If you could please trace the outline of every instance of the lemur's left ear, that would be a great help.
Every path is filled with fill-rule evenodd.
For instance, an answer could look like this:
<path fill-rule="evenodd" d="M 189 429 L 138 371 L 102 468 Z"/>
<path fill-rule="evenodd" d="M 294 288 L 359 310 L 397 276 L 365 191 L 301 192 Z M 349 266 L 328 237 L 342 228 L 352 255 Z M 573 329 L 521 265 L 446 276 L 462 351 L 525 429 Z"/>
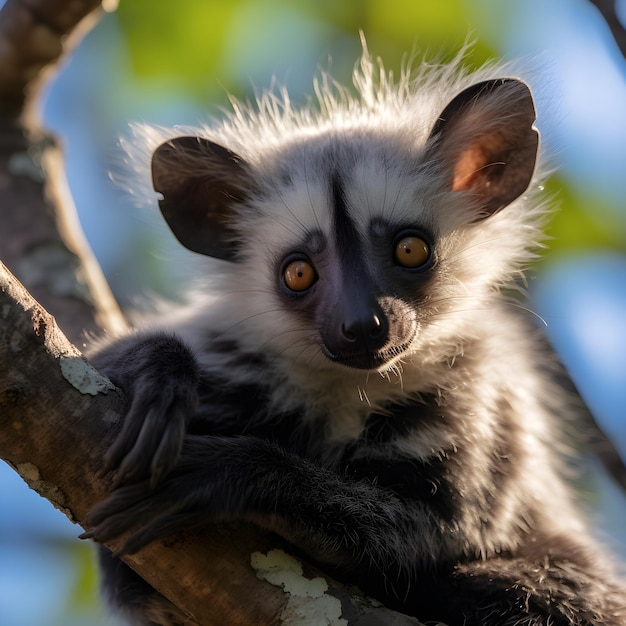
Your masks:
<path fill-rule="evenodd" d="M 441 162 L 448 177 L 449 188 L 454 191 L 467 191 L 472 193 L 476 201 L 477 220 L 499 211 L 526 191 L 534 172 L 539 142 L 539 133 L 533 126 L 536 116 L 532 95 L 527 85 L 516 79 L 498 79 L 478 83 L 464 90 L 449 103 L 436 122 L 431 132 L 427 158 Z"/>
<path fill-rule="evenodd" d="M 194 252 L 226 260 L 235 260 L 237 249 L 235 234 L 230 227 L 235 218 L 235 206 L 250 191 L 251 179 L 246 162 L 233 152 L 207 139 L 190 136 L 184 136 L 169 140 L 158 147 L 152 156 L 152 176 L 154 189 L 164 196 L 159 202 L 161 211 L 170 228 L 181 243 Z"/>

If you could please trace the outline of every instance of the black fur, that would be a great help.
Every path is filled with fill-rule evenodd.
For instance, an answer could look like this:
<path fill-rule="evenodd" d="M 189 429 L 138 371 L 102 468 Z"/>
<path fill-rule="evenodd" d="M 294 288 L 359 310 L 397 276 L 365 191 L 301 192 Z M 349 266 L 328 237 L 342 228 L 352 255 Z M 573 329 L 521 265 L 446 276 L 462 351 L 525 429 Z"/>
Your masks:
<path fill-rule="evenodd" d="M 284 414 L 270 414 L 266 399 L 271 390 L 261 385 L 232 389 L 226 380 L 198 378 L 187 349 L 170 336 L 149 336 L 112 360 L 105 352 L 95 362 L 120 382 L 120 371 L 109 364 L 123 362 L 124 375 L 129 377 L 129 367 L 139 368 L 135 376 L 164 369 L 180 389 L 176 394 L 161 378 L 143 379 L 132 391 L 134 413 L 154 415 L 156 407 L 168 407 L 168 414 L 184 419 L 194 395 L 189 383 L 195 381 L 201 408 L 191 417 L 178 463 L 154 490 L 150 486 L 150 469 L 141 463 L 144 479 L 120 487 L 90 514 L 91 536 L 106 542 L 131 529 L 138 530 L 123 547 L 123 552 L 134 552 L 149 542 L 179 529 L 209 522 L 212 518 L 259 519 L 277 517 L 283 521 L 279 532 L 344 578 L 392 607 L 428 619 L 445 621 L 448 625 L 624 626 L 624 597 L 607 581 L 607 593 L 597 596 L 606 586 L 586 545 L 564 536 L 551 536 L 539 526 L 525 533 L 523 546 L 514 553 L 504 552 L 483 562 L 462 555 L 462 546 L 453 549 L 442 541 L 439 552 L 425 558 L 418 544 L 423 533 L 453 537 L 468 505 L 461 488 L 469 471 L 467 449 L 446 449 L 437 461 L 423 462 L 408 455 L 390 455 L 387 447 L 394 438 L 405 438 L 425 427 L 440 427 L 455 419 L 455 406 L 430 395 L 406 405 L 389 406 L 385 413 L 371 413 L 361 436 L 346 446 L 311 445 L 316 429 L 297 431 L 292 424 L 308 411 L 306 406 Z M 498 492 L 516 488 L 523 479 L 515 470 L 516 434 L 505 430 L 499 449 L 494 450 L 490 472 L 492 480 L 484 495 L 495 518 L 498 514 Z M 155 593 L 105 552 L 103 558 L 109 591 L 121 604 L 141 605 L 140 595 L 153 599 Z M 166 415 L 152 417 L 163 442 L 175 439 L 171 446 L 151 441 L 153 448 L 174 450 L 179 429 L 159 429 Z M 154 461 L 150 464 L 159 477 L 170 463 Z M 138 479 L 121 465 L 122 480 Z M 500 419 L 507 424 L 506 406 L 501 407 Z M 262 359 L 251 367 L 268 368 Z M 234 345 L 221 345 L 221 349 L 236 351 Z M 526 513 L 541 518 L 541 511 Z"/>

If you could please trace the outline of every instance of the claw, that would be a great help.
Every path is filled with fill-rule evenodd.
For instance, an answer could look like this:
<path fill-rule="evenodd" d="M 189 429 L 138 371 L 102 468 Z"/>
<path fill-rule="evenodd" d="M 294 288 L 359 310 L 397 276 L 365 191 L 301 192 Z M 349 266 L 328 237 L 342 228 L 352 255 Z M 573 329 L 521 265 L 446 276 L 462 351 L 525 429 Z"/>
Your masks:
<path fill-rule="evenodd" d="M 78 535 L 78 539 L 83 540 L 92 539 L 94 538 L 96 533 L 92 528 L 91 530 L 87 530 L 82 533 Z"/>

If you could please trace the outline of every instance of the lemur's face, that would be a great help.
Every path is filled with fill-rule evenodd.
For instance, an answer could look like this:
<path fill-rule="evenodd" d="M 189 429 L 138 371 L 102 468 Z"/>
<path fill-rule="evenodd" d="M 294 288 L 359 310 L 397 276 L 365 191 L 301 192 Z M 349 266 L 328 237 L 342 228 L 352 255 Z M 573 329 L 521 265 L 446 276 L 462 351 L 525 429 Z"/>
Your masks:
<path fill-rule="evenodd" d="M 352 205 L 355 195 L 349 189 L 354 183 L 351 176 L 335 172 L 326 193 L 330 219 L 319 223 L 320 229 L 313 229 L 276 262 L 277 287 L 284 306 L 301 319 L 303 326 L 315 329 L 320 350 L 328 360 L 353 368 L 368 370 L 386 370 L 410 351 L 418 332 L 420 303 L 425 300 L 436 263 L 434 237 L 419 220 L 404 221 L 375 215 L 368 220 L 353 218 L 360 213 Z"/>

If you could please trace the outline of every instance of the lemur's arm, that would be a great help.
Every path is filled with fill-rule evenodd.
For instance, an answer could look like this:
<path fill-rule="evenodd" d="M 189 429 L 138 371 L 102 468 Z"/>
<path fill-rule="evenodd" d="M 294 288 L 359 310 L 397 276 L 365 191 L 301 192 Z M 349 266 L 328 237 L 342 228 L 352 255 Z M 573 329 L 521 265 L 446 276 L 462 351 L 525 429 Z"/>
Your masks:
<path fill-rule="evenodd" d="M 350 478 L 345 472 L 328 469 L 295 454 L 272 442 L 253 436 L 221 437 L 188 435 L 185 440 L 179 463 L 155 490 L 151 490 L 147 480 L 118 488 L 92 511 L 88 520 L 91 530 L 85 535 L 107 543 L 133 528 L 136 532 L 122 547 L 121 552 L 134 552 L 151 541 L 177 530 L 216 520 L 248 519 L 277 532 L 323 562 L 339 565 L 350 571 L 362 566 L 368 569 L 409 568 L 415 560 L 422 560 L 424 547 L 432 545 L 430 534 L 442 542 L 435 513 L 417 498 L 404 498 L 387 485 L 364 479 Z M 398 486 L 404 491 L 422 491 L 417 485 Z M 416 545 L 415 528 L 420 528 L 421 541 Z M 405 474 L 408 482 L 416 477 Z M 394 460 L 387 459 L 388 467 Z"/>
<path fill-rule="evenodd" d="M 497 626 L 517 624 L 528 618 L 536 625 L 579 626 L 586 622 L 571 620 L 567 611 L 586 611 L 582 590 L 597 584 L 587 572 L 594 570 L 583 548 L 564 537 L 547 537 L 535 528 L 533 543 L 513 555 L 505 553 L 484 563 L 463 555 L 463 527 L 446 518 L 446 506 L 454 508 L 448 494 L 437 495 L 423 473 L 409 461 L 359 449 L 355 466 L 350 454 L 343 469 L 331 470 L 259 437 L 246 435 L 229 437 L 187 435 L 178 465 L 151 491 L 147 480 L 118 488 L 91 512 L 88 522 L 92 528 L 84 535 L 108 543 L 127 531 L 135 531 L 118 552 L 133 553 L 149 542 L 176 531 L 213 521 L 249 520 L 275 531 L 370 594 L 384 599 L 387 604 L 427 619 L 441 619 L 453 626 L 464 624 Z M 364 476 L 370 472 L 377 477 L 375 481 Z"/>
<path fill-rule="evenodd" d="M 270 527 L 270 519 L 279 521 L 279 532 L 325 561 L 343 561 L 349 568 L 364 560 L 379 564 L 385 553 L 392 564 L 406 560 L 406 540 L 397 529 L 414 527 L 425 522 L 419 520 L 421 505 L 407 506 L 390 490 L 367 481 L 351 479 L 341 471 L 329 470 L 287 451 L 278 445 L 254 436 L 217 437 L 185 435 L 186 428 L 196 409 L 199 379 L 198 366 L 189 349 L 172 335 L 157 334 L 130 337 L 99 353 L 94 360 L 130 397 L 130 406 L 123 425 L 107 456 L 104 471 L 112 471 L 115 478 L 111 496 L 95 508 L 88 520 L 91 529 L 86 535 L 105 543 L 126 531 L 140 528 L 122 549 L 133 552 L 149 542 L 174 530 L 217 519 L 247 517 Z M 232 398 L 226 397 L 225 411 L 231 410 Z M 388 529 L 383 541 L 379 530 L 382 526 Z M 210 411 L 219 413 L 219 401 Z"/>

